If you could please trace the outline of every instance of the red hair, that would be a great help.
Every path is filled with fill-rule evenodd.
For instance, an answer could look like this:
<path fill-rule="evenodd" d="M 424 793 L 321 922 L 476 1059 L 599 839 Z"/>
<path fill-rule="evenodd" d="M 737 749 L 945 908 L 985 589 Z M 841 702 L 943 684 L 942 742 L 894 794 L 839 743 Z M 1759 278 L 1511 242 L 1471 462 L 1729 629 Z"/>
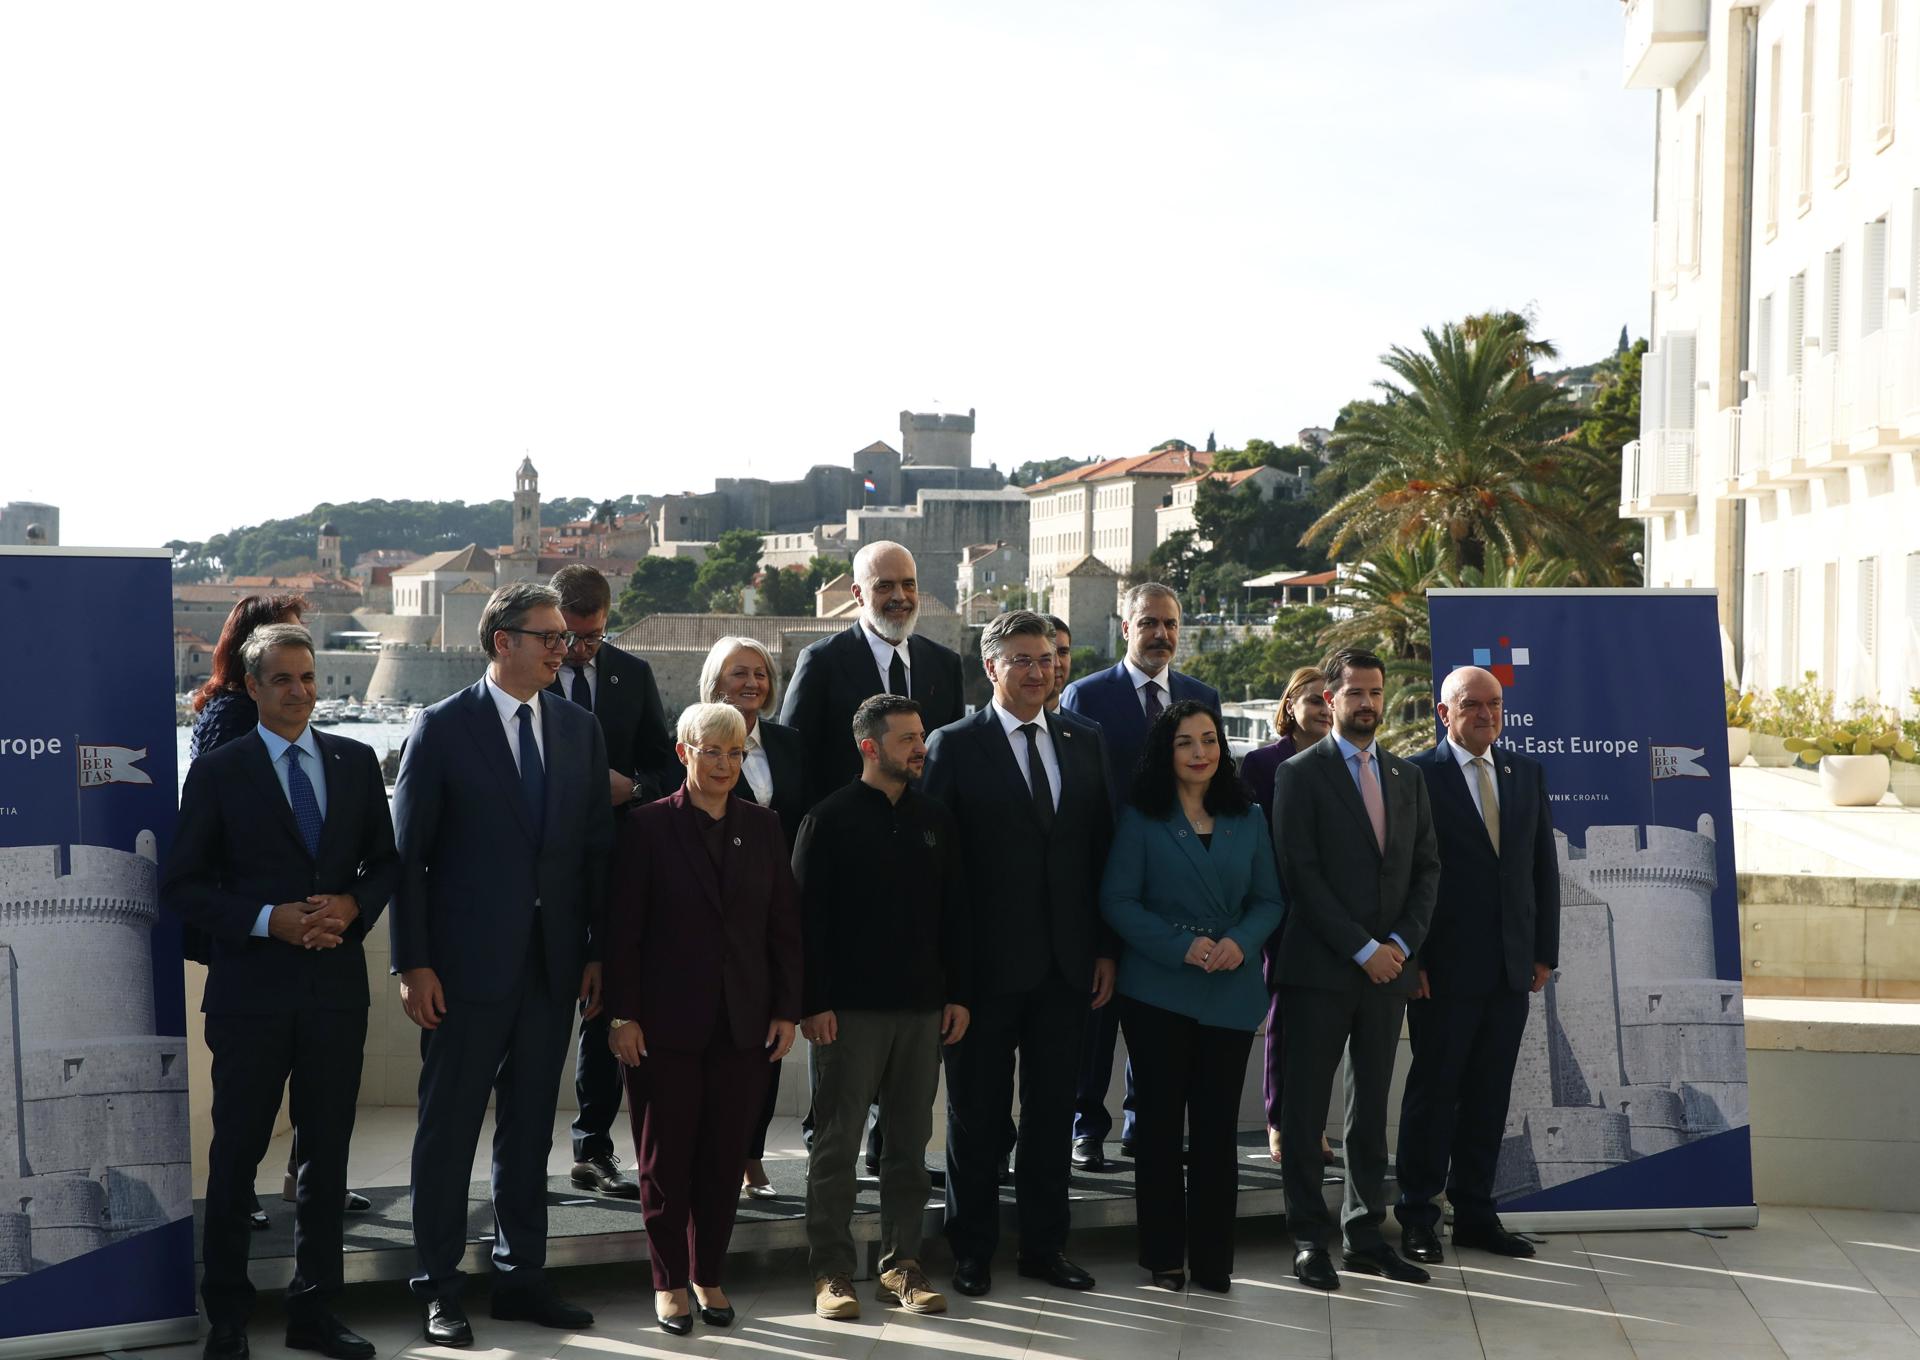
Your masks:
<path fill-rule="evenodd" d="M 299 621 L 310 605 L 304 596 L 296 595 L 248 595 L 237 602 L 227 618 L 214 651 L 210 677 L 193 695 L 192 708 L 198 714 L 214 696 L 224 692 L 239 692 L 244 689 L 243 666 L 240 656 L 243 645 L 257 628 L 269 624 Z"/>

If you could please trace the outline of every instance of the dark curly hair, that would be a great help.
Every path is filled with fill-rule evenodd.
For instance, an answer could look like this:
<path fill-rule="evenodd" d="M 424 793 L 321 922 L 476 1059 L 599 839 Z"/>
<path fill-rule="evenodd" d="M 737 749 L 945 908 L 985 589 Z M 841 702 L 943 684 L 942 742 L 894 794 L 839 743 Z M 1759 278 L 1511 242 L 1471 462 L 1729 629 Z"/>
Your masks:
<path fill-rule="evenodd" d="M 1213 722 L 1219 745 L 1220 761 L 1206 791 L 1203 804 L 1210 815 L 1231 816 L 1246 812 L 1250 805 L 1246 791 L 1240 783 L 1219 714 L 1202 702 L 1188 700 L 1175 702 L 1163 710 L 1150 729 L 1132 779 L 1129 802 L 1156 821 L 1170 817 L 1177 806 L 1177 782 L 1173 766 L 1174 740 L 1179 727 L 1186 719 L 1203 714 Z"/>
<path fill-rule="evenodd" d="M 305 597 L 297 594 L 264 595 L 250 594 L 239 600 L 230 612 L 214 649 L 209 678 L 195 692 L 190 704 L 197 714 L 220 692 L 245 694 L 244 667 L 240 654 L 245 642 L 257 628 L 270 624 L 300 621 L 310 606 Z"/>

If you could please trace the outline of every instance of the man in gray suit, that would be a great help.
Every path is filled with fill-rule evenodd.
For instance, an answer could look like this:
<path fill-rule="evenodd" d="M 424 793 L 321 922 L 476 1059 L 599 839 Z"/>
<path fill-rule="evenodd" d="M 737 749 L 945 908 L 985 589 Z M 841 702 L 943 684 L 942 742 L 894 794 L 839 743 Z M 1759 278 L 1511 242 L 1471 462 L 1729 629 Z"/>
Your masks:
<path fill-rule="evenodd" d="M 614 825 L 607 813 L 609 761 L 601 727 L 591 711 L 547 693 L 572 640 L 555 590 L 519 582 L 496 590 L 481 616 L 480 640 L 491 661 L 482 680 L 423 711 L 407 740 L 393 796 L 401 875 L 389 913 L 392 959 L 406 1013 L 421 1029 L 423 1062 L 411 1179 L 417 1270 L 410 1287 L 426 1308 L 426 1339 L 436 1346 L 471 1346 L 473 1333 L 459 1295 L 466 1242 L 469 1169 L 490 1096 L 496 1105 L 491 1177 L 494 1217 L 492 1317 L 570 1330 L 591 1326 L 592 1313 L 557 1298 L 546 1281 L 547 1158 L 576 997 L 590 1020 L 600 1009 L 601 962 L 589 925 L 601 910 Z"/>
<path fill-rule="evenodd" d="M 1395 1253 L 1382 1237 L 1388 1091 L 1405 1007 L 1418 978 L 1411 960 L 1426 936 L 1436 903 L 1440 862 L 1425 780 L 1416 766 L 1379 749 L 1375 739 L 1385 701 L 1385 665 L 1376 655 L 1349 649 L 1335 652 L 1324 664 L 1335 731 L 1278 769 L 1272 827 L 1289 911 L 1276 956 L 1284 1022 L 1283 1169 L 1289 1228 L 1296 1242 L 1295 1275 L 1309 1287 L 1330 1290 L 1340 1287 L 1327 1250 L 1332 1225 L 1321 1187 L 1320 1139 L 1343 1050 L 1349 1057 L 1345 1134 L 1346 1181 L 1341 1225 L 1346 1269 L 1409 1283 L 1426 1283 L 1428 1274 Z"/>

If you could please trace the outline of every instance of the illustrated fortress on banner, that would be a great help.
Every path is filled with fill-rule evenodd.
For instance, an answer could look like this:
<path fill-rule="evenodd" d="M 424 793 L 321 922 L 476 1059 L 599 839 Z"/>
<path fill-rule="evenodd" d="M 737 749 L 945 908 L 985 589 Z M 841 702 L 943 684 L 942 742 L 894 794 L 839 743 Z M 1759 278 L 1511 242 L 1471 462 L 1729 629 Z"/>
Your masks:
<path fill-rule="evenodd" d="M 154 834 L 141 831 L 133 852 L 76 844 L 63 874 L 59 845 L 0 848 L 0 1284 L 191 1215 L 192 1192 L 185 1038 L 155 1036 L 150 934 L 157 916 L 157 854 Z"/>
<path fill-rule="evenodd" d="M 1694 832 L 1666 826 L 1634 826 L 1591 826 L 1583 850 L 1556 831 L 1562 893 L 1560 967 L 1549 987 L 1533 996 L 1516 1075 L 1495 1193 L 1505 1201 L 1748 1124 L 1742 984 L 1716 977 L 1712 901 L 1718 878 L 1713 818 L 1702 815 Z"/>

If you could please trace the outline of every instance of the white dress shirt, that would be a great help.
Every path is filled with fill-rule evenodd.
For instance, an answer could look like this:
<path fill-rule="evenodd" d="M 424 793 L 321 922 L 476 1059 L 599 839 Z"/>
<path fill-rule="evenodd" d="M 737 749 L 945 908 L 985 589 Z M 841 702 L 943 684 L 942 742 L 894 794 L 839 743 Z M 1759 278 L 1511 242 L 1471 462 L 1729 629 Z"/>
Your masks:
<path fill-rule="evenodd" d="M 879 674 L 881 685 L 880 693 L 889 692 L 891 664 L 896 654 L 906 669 L 909 692 L 913 688 L 911 674 L 912 663 L 909 647 L 905 641 L 896 645 L 881 637 L 869 626 L 863 622 L 861 626 L 863 635 L 873 655 Z"/>
<path fill-rule="evenodd" d="M 1482 790 L 1478 772 L 1473 766 L 1476 757 L 1453 740 L 1449 734 L 1448 743 L 1450 752 L 1459 764 L 1472 800 L 1483 821 L 1486 821 L 1487 811 L 1482 802 Z M 1490 746 L 1486 755 L 1491 790 L 1495 805 L 1493 811 L 1496 818 L 1499 812 L 1499 798 L 1493 763 L 1495 747 Z"/>
<path fill-rule="evenodd" d="M 1054 808 L 1058 810 L 1061 793 L 1060 767 L 1051 732 L 1044 711 L 1034 721 L 1037 725 L 1037 743 L 1043 767 L 1047 775 Z M 1031 790 L 1032 780 L 1028 764 L 1028 743 L 1026 734 L 1020 731 L 1022 721 L 999 704 L 996 698 L 991 706 L 1007 737 L 1023 779 Z"/>
<path fill-rule="evenodd" d="M 1123 658 L 1123 663 L 1132 681 L 1143 715 L 1148 712 L 1146 686 L 1152 684 L 1158 687 L 1162 710 L 1171 703 L 1171 667 L 1165 668 L 1156 676 L 1150 676 L 1132 662 L 1130 658 Z"/>
<path fill-rule="evenodd" d="M 517 772 L 520 761 L 519 726 L 517 712 L 522 702 L 496 685 L 489 673 L 483 681 L 498 711 L 506 737 L 507 745 Z M 548 761 L 545 753 L 540 690 L 526 701 L 532 710 L 531 723 L 535 743 L 543 765 Z"/>
<path fill-rule="evenodd" d="M 742 772 L 757 802 L 763 806 L 771 806 L 773 791 L 770 764 L 761 741 L 757 717 L 754 723 L 748 730 L 744 745 L 746 753 L 743 762 Z"/>

